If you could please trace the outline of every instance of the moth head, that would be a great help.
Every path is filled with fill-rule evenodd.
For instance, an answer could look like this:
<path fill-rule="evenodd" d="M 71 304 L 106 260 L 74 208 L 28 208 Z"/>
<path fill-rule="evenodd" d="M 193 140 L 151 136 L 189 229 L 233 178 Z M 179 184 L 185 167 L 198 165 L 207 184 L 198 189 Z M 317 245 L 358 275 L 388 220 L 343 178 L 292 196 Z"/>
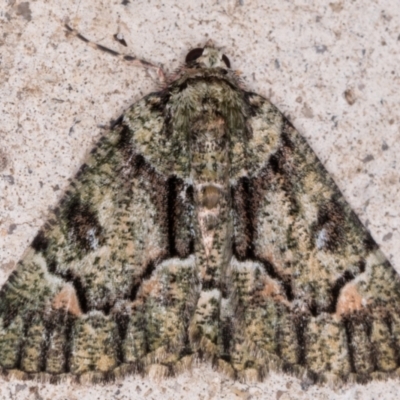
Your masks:
<path fill-rule="evenodd" d="M 228 58 L 220 49 L 216 49 L 212 44 L 213 43 L 209 41 L 203 48 L 197 48 L 193 49 L 187 54 L 185 62 L 187 66 L 194 68 L 217 68 L 230 69 L 230 62 Z"/>

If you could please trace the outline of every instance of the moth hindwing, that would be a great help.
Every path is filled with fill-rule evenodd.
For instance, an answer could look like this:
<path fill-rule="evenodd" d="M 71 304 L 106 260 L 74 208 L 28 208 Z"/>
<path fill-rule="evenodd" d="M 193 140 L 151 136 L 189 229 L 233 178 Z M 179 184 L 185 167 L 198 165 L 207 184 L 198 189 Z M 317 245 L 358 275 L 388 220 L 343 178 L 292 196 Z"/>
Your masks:
<path fill-rule="evenodd" d="M 293 373 L 311 382 L 356 380 L 363 381 L 398 374 L 400 342 L 400 279 L 359 221 L 307 143 L 280 112 L 265 97 L 244 90 L 227 57 L 209 43 L 204 48 L 191 50 L 184 66 L 158 93 L 151 93 L 129 108 L 106 136 L 101 139 L 17 267 L 0 292 L 0 364 L 4 373 L 56 381 L 70 375 L 80 380 L 100 381 L 136 372 L 146 372 L 163 377 L 188 369 L 194 360 L 205 360 L 233 378 L 244 380 L 263 379 L 271 369 Z M 152 69 L 153 65 L 128 56 L 124 57 Z"/>

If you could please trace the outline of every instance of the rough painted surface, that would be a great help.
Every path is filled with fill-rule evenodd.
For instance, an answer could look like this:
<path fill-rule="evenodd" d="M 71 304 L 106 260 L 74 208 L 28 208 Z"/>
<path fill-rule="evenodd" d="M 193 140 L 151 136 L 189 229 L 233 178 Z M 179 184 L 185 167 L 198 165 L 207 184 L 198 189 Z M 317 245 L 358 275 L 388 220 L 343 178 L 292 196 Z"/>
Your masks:
<path fill-rule="evenodd" d="M 396 128 L 396 119 L 389 116 L 387 116 L 388 106 L 391 100 L 390 93 L 390 88 L 393 84 L 387 85 L 381 83 L 377 84 L 380 80 L 386 79 L 387 75 L 391 78 L 390 73 L 390 69 L 391 61 L 396 59 L 392 51 L 394 42 L 391 39 L 391 32 L 395 32 L 397 28 L 393 24 L 397 18 L 393 18 L 393 12 L 396 13 L 396 9 L 393 8 L 385 10 L 383 4 L 376 7 L 382 6 L 382 11 L 376 18 L 374 26 L 382 27 L 382 33 L 381 37 L 378 33 L 368 35 L 368 45 L 366 42 L 364 45 L 366 51 L 364 53 L 364 59 L 367 66 L 364 70 L 361 71 L 361 80 L 365 81 L 358 84 L 352 83 L 350 77 L 349 81 L 353 86 L 351 91 L 346 86 L 346 90 L 343 90 L 343 103 L 339 102 L 338 106 L 333 114 L 334 115 L 339 116 L 332 120 L 332 125 L 327 124 L 329 129 L 325 135 L 326 140 L 329 140 L 329 133 L 336 132 L 335 130 L 339 129 L 340 135 L 334 134 L 333 137 L 335 142 L 335 146 L 342 146 L 342 144 L 346 142 L 341 139 L 340 134 L 343 137 L 345 131 L 350 130 L 356 135 L 359 130 L 363 133 L 362 140 L 365 141 L 365 132 L 369 132 L 371 130 L 371 126 L 374 126 L 373 132 L 377 130 L 383 134 L 377 135 L 372 135 L 380 142 L 375 144 L 378 152 L 381 151 L 383 156 L 379 159 L 376 151 L 374 151 L 374 142 L 369 143 L 366 149 L 366 142 L 357 142 L 355 138 L 353 150 L 358 151 L 358 158 L 354 160 L 354 164 L 346 165 L 346 169 L 343 170 L 345 177 L 352 177 L 350 186 L 354 188 L 353 191 L 355 194 L 364 192 L 365 197 L 368 201 L 365 206 L 370 209 L 374 207 L 378 209 L 382 207 L 382 201 L 379 202 L 380 196 L 386 196 L 384 187 L 378 192 L 373 189 L 374 182 L 376 182 L 378 177 L 383 177 L 383 181 L 387 183 L 387 187 L 390 192 L 395 190 L 395 186 L 391 182 L 396 182 L 396 176 L 391 173 L 389 168 L 388 172 L 384 175 L 382 172 L 381 164 L 385 159 L 389 153 L 391 146 L 396 142 L 395 131 L 392 129 Z M 308 58 L 309 66 L 308 65 L 309 70 L 305 73 L 300 74 L 298 70 L 304 70 L 304 68 L 299 68 L 299 65 L 304 67 L 306 65 L 301 63 L 301 56 L 300 58 L 295 55 L 291 49 L 290 43 L 285 43 L 284 47 L 282 41 L 281 45 L 286 49 L 279 52 L 279 57 L 274 58 L 277 51 L 274 45 L 263 54 L 269 54 L 268 59 L 268 81 L 273 82 L 273 91 L 279 94 L 277 99 L 273 93 L 272 97 L 275 102 L 282 104 L 283 101 L 288 102 L 289 106 L 284 105 L 283 109 L 290 112 L 293 115 L 298 109 L 299 113 L 297 115 L 301 117 L 302 114 L 310 120 L 305 119 L 303 120 L 297 118 L 296 126 L 301 128 L 302 133 L 310 135 L 317 125 L 320 131 L 325 129 L 323 124 L 321 125 L 318 120 L 322 120 L 324 115 L 329 116 L 327 115 L 333 111 L 329 108 L 336 106 L 336 99 L 328 96 L 328 100 L 321 108 L 323 111 L 319 111 L 318 112 L 321 100 L 321 95 L 324 96 L 326 92 L 335 94 L 334 90 L 332 93 L 332 88 L 325 92 L 321 89 L 321 85 L 318 86 L 318 79 L 322 79 L 325 73 L 329 77 L 329 70 L 333 70 L 336 68 L 332 68 L 334 64 L 329 64 L 329 58 L 331 54 L 335 58 L 336 46 L 329 43 L 329 37 L 318 36 L 318 32 L 322 35 L 323 29 L 321 26 L 321 22 L 325 22 L 324 27 L 326 27 L 326 21 L 330 21 L 328 28 L 337 33 L 338 32 L 338 28 L 334 26 L 337 21 L 344 21 L 346 24 L 346 18 L 352 19 L 354 22 L 354 8 L 346 9 L 346 7 L 340 7 L 340 4 L 331 4 L 328 9 L 312 9 L 311 5 L 311 13 L 308 5 L 307 13 L 304 9 L 304 16 L 302 13 L 303 9 L 301 5 L 297 5 L 297 12 L 291 14 L 294 10 L 278 8 L 272 12 L 272 10 L 268 10 L 263 20 L 263 24 L 269 21 L 272 28 L 278 21 L 274 22 L 274 18 L 280 16 L 284 19 L 290 18 L 290 16 L 299 16 L 301 22 L 301 18 L 305 19 L 305 15 L 310 14 L 316 21 L 315 25 L 308 29 L 315 29 L 312 31 L 315 35 L 316 41 L 324 41 L 329 44 L 316 44 L 314 48 L 311 44 L 310 51 L 314 49 L 319 58 L 314 58 L 313 53 L 308 53 L 306 49 L 303 52 L 303 57 Z M 68 135 L 68 128 L 72 126 L 71 122 L 66 130 L 67 138 L 62 145 L 58 145 L 57 150 L 55 150 L 51 153 L 53 158 L 54 171 L 58 169 L 62 166 L 61 163 L 66 161 L 73 160 L 73 156 L 64 156 L 65 150 L 69 144 L 70 141 L 72 143 L 76 142 L 76 148 L 84 147 L 82 145 L 84 138 L 73 136 L 76 135 L 77 129 L 83 129 L 85 124 L 87 124 L 93 128 L 97 123 L 89 120 L 81 120 L 77 117 L 75 121 L 80 121 L 73 125 Z M 255 66 L 247 65 L 250 64 L 248 58 L 251 60 L 252 56 L 248 57 L 251 52 L 252 47 L 247 46 L 245 50 L 241 50 L 246 52 L 246 56 L 237 56 L 235 58 L 235 64 L 238 65 L 238 62 L 242 62 L 241 69 L 242 69 L 246 66 L 249 76 L 252 72 L 256 72 L 255 80 L 251 82 L 250 87 L 260 93 L 267 93 L 267 90 L 262 88 L 264 83 L 262 78 L 266 74 L 256 75 L 260 65 L 264 65 L 262 62 Z M 44 208 L 48 207 L 50 198 L 50 194 L 55 199 L 60 191 L 58 190 L 65 188 L 65 182 L 61 187 L 60 183 L 63 179 L 57 178 L 57 182 L 51 184 L 51 180 L 48 180 L 41 178 L 42 183 L 37 186 L 39 187 L 43 185 L 44 189 L 40 191 L 35 189 L 33 196 L 43 196 Z M 22 6 L 15 4 L 16 14 L 23 20 L 13 19 L 14 27 L 18 27 L 18 23 L 35 21 L 35 15 L 39 22 L 41 14 L 39 10 L 43 10 L 42 4 L 36 4 L 36 11 L 32 3 L 30 7 L 26 5 Z M 6 170 L 3 174 L 3 183 L 7 186 L 5 187 L 15 188 L 15 179 L 19 184 L 18 176 L 20 175 L 15 174 L 14 169 L 16 165 L 12 157 L 10 157 L 8 142 L 4 142 L 1 146 L 9 160 L 7 164 Z M 23 227 L 33 223 L 28 219 L 19 219 L 15 218 L 10 223 L 9 220 L 4 220 L 3 224 L 6 234 L 8 234 L 10 238 L 17 237 L 14 235 L 20 235 L 24 231 Z M 59 88 L 52 83 L 54 82 L 49 75 L 46 75 L 46 68 L 40 68 L 40 79 L 44 82 L 49 82 L 49 84 L 52 89 L 46 98 L 53 99 L 52 102 L 59 107 L 63 108 L 67 110 L 66 106 L 72 103 L 63 104 L 63 96 L 53 97 Z M 381 73 L 380 77 L 375 79 L 371 79 L 371 69 L 368 69 L 368 63 L 373 61 L 373 63 L 379 66 L 379 54 L 384 55 L 386 53 L 392 53 L 390 60 L 387 57 L 385 68 L 388 68 L 387 74 L 385 73 Z M 24 126 L 26 126 L 26 132 L 33 128 L 35 126 L 32 122 L 32 116 L 28 117 L 31 109 L 28 105 L 25 107 L 20 108 L 25 112 L 19 115 L 18 120 L 13 126 L 17 127 L 20 126 L 20 133 L 23 132 Z M 325 78 L 323 82 L 331 84 L 336 82 L 340 88 L 341 83 L 340 78 L 342 76 L 352 76 L 349 75 L 351 61 L 346 60 L 345 54 L 342 54 L 336 66 L 340 71 L 340 65 L 348 65 L 349 67 L 347 71 L 347 75 L 336 74 L 332 74 L 330 78 Z M 14 135 L 14 141 L 22 140 L 30 140 L 32 133 L 46 131 L 46 127 L 50 122 L 53 126 L 57 121 L 57 111 L 55 114 L 49 109 L 50 118 L 48 122 L 40 128 L 38 124 L 35 131 L 29 132 L 29 136 L 25 135 L 21 136 L 17 131 Z M 246 4 L 240 7 L 239 6 L 235 7 L 225 4 L 220 8 L 228 14 L 227 20 L 224 21 L 226 27 L 226 22 L 230 17 L 233 25 L 235 24 L 235 20 L 239 21 L 235 16 L 237 17 L 237 12 L 242 13 Z M 32 168 L 32 161 L 34 165 L 38 165 L 42 162 L 43 166 L 48 167 L 49 163 L 44 164 L 41 158 L 29 156 L 25 158 L 28 165 L 27 170 L 27 174 L 32 181 L 32 174 L 36 176 L 35 168 Z M 300 91 L 302 95 L 298 97 L 299 85 L 296 86 L 296 76 L 300 78 L 300 82 L 304 83 L 304 76 L 308 76 L 313 73 L 315 66 L 317 70 L 321 70 L 320 74 L 316 73 L 315 82 L 305 85 Z M 332 166 L 329 168 L 336 174 L 335 177 L 340 177 L 342 172 L 335 170 L 341 167 L 342 163 L 340 158 L 334 162 L 331 157 L 328 161 L 323 155 L 324 163 Z M 40 56 L 41 52 L 33 47 L 25 46 L 16 52 L 13 48 L 13 54 L 23 54 L 28 61 L 29 57 L 29 50 L 34 52 L 30 54 L 38 55 L 34 57 Z M 38 92 L 34 90 L 19 91 L 19 104 L 24 104 L 24 97 L 20 98 L 24 92 L 33 100 L 36 98 L 40 99 Z M 355 60 L 358 54 L 354 49 L 363 47 L 363 40 L 360 39 L 354 42 L 353 55 L 351 48 L 349 50 L 350 58 L 351 60 L 353 56 Z M 275 36 L 270 37 L 269 40 L 264 41 L 263 43 L 272 42 L 270 43 L 275 43 L 284 37 L 284 33 L 276 33 Z M 163 51 L 161 51 L 154 49 L 154 54 L 158 54 L 155 58 L 153 54 L 147 56 L 147 58 L 152 60 L 157 61 L 163 57 Z M 62 129 L 59 130 L 54 130 L 50 135 L 50 148 L 52 144 L 51 140 L 54 138 L 53 143 L 58 144 L 58 132 L 62 133 Z M 395 238 L 395 231 L 393 234 L 385 232 L 381 237 L 385 240 L 384 244 L 386 244 Z M 341 149 L 341 157 L 345 160 L 346 155 L 351 154 L 350 152 L 351 146 L 344 145 Z M 116 107 L 109 114 L 116 117 L 123 107 L 118 107 L 118 101 L 111 101 Z M 359 114 L 356 119 L 354 112 L 358 112 L 355 107 L 359 107 L 360 103 L 365 104 L 364 109 L 366 113 L 365 115 Z M 384 329 L 379 329 L 379 325 L 377 329 L 373 328 L 370 333 L 371 337 L 375 337 L 377 335 L 384 335 Z M 40 147 L 47 147 L 40 144 L 40 141 L 36 144 L 33 140 L 29 147 L 30 154 L 35 154 L 35 146 Z M 34 89 L 35 81 L 35 74 L 29 77 L 28 89 Z M 396 221 L 396 215 L 392 203 L 391 205 L 392 219 L 387 222 L 386 226 L 390 226 L 391 221 Z M 312 332 L 318 332 L 318 327 L 319 321 L 315 321 L 316 322 L 308 326 Z M 184 51 L 190 46 L 196 43 L 196 40 L 187 40 L 187 43 L 182 47 L 182 51 Z M 372 109 L 377 111 L 381 117 L 368 119 Z M 344 35 L 341 40 L 338 40 L 338 49 L 340 46 L 340 42 L 344 40 L 347 44 L 349 41 L 345 33 L 345 27 L 342 31 Z M 227 53 L 232 57 L 229 51 L 231 46 L 224 41 L 221 36 L 218 43 L 227 45 Z M 361 332 L 362 337 L 362 325 L 355 323 L 354 328 L 354 332 Z M 346 292 L 346 296 L 350 296 L 354 295 L 354 290 L 350 285 Z M 69 297 L 65 294 L 71 289 L 67 287 L 62 293 L 65 293 L 57 299 L 62 302 L 63 297 Z M 124 101 L 130 101 L 126 97 L 126 90 L 122 90 L 120 94 L 119 94 Z M 68 62 L 63 61 L 61 64 L 59 59 L 57 63 L 53 63 L 53 68 L 57 65 L 62 65 L 64 69 Z M 296 68 L 290 64 L 289 58 L 285 58 L 286 53 L 292 61 L 294 59 L 297 61 Z M 313 103 L 312 99 L 307 97 L 308 93 L 314 94 L 316 99 L 318 98 L 318 101 Z M 358 199 L 355 203 L 352 203 L 357 211 L 358 215 L 362 211 L 357 204 Z M 25 38 L 29 37 L 29 26 L 28 24 L 24 32 Z M 47 102 L 42 102 L 36 104 L 36 110 L 41 110 L 42 105 Z M 38 68 L 33 61 L 26 65 L 30 68 Z M 97 110 L 95 115 L 107 115 L 107 112 Z M 364 11 L 363 15 L 368 17 L 368 12 L 374 11 L 374 16 L 376 10 L 370 10 L 368 9 Z M 368 186 L 364 183 L 363 178 L 364 174 L 369 179 Z M 56 48 L 54 53 L 58 55 L 63 54 L 62 50 Z M 343 311 L 347 308 L 343 308 L 343 304 L 346 304 L 345 300 L 338 303 Z M 10 258 L 6 258 L 4 264 L 6 269 L 9 264 Z M 82 30 L 86 33 L 94 31 L 94 29 L 88 28 L 90 29 L 85 28 Z M 277 395 L 283 396 L 290 395 L 290 391 L 287 393 L 281 393 L 282 389 Z M 17 61 L 16 66 L 20 71 L 23 64 Z M 90 101 L 83 101 L 81 106 L 87 108 L 86 104 L 90 104 Z M 84 111 L 82 108 L 74 115 L 81 116 Z M 31 204 L 32 199 L 28 195 L 26 203 L 27 205 Z M 346 192 L 346 187 L 340 184 L 341 188 L 345 191 L 347 197 L 349 197 L 349 192 Z M 362 167 L 361 172 L 357 174 L 358 162 Z M 99 102 L 96 96 L 96 104 L 107 104 L 107 102 L 101 101 Z M 35 326 L 40 327 L 40 322 L 32 324 L 33 332 Z M 36 228 L 30 233 L 32 239 L 34 231 L 42 224 L 38 223 Z M 209 5 L 209 10 L 213 10 L 217 11 L 218 7 L 212 8 L 214 6 Z M 24 14 L 19 10 L 31 10 L 28 14 Z M 89 69 L 89 76 L 94 78 L 94 73 Z M 284 69 L 286 75 L 286 79 L 280 75 Z M 15 262 L 18 258 L 18 256 L 12 256 L 11 260 Z M 34 44 L 40 49 L 41 42 L 39 41 Z M 395 82 L 395 74 L 393 79 L 387 79 L 387 82 Z M 64 174 L 65 177 L 72 176 L 74 172 Z M 76 10 L 69 12 L 69 16 L 75 15 Z M 78 79 L 89 79 L 83 76 L 77 75 Z M 373 232 L 373 235 L 379 240 L 380 235 Z M 65 16 L 64 11 L 58 14 L 61 18 Z M 352 23 L 352 29 L 357 29 L 357 24 Z M 42 53 L 43 54 L 48 54 L 47 48 L 44 48 Z M 13 88 L 17 94 L 18 83 L 13 87 Z M 107 123 L 107 117 L 104 118 L 99 122 Z M 352 120 L 357 120 L 357 125 L 351 125 Z M 240 22 L 246 24 L 246 20 L 240 17 Z M 375 94 L 378 94 L 376 103 L 373 101 Z M 318 140 L 313 146 L 314 148 L 318 149 Z M 317 65 L 326 65 L 326 68 L 318 68 Z M 214 23 L 209 19 L 208 28 Z M 197 44 L 203 42 L 203 38 L 197 40 Z M 324 238 L 322 234 L 320 238 L 320 243 L 322 243 Z M 53 43 L 59 43 L 61 40 L 52 40 Z M 107 63 L 106 58 L 102 58 L 102 63 Z M 289 83 L 289 77 L 295 81 L 293 83 Z M 84 88 L 89 87 L 85 85 L 86 86 L 80 85 L 76 87 Z M 8 14 L 10 16 L 14 15 L 11 9 Z M 217 31 L 213 31 L 214 35 L 213 36 L 215 39 L 215 33 L 219 38 Z M 130 70 L 130 74 L 135 74 L 138 72 Z M 41 84 L 35 87 L 42 89 L 43 85 Z M 368 104 L 371 104 L 371 109 L 368 113 Z M 390 198 L 396 198 L 394 191 Z M 46 187 L 50 188 L 50 192 L 45 192 Z M 14 207 L 18 207 L 18 202 L 14 202 Z M 301 44 L 297 43 L 298 48 L 303 48 Z M 375 53 L 371 53 L 371 48 L 375 49 Z M 57 201 L 53 200 L 50 202 L 54 205 Z M 87 18 L 90 18 L 90 12 L 89 14 L 85 14 Z M 222 30 L 223 36 L 226 36 L 226 32 Z M 173 54 L 176 55 L 176 51 L 169 51 Z M 254 19 L 249 18 L 249 21 L 255 22 Z M 140 55 L 145 55 L 143 51 L 140 51 Z M 110 76 L 110 72 L 106 72 L 106 76 Z M 360 80 L 360 72 L 356 75 Z M 379 111 L 378 104 L 380 105 L 382 112 Z M 67 114 L 63 113 L 63 118 L 66 118 Z M 368 197 L 368 193 L 372 193 L 373 196 Z M 7 245 L 7 253 L 11 247 Z M 63 38 L 60 34 L 56 39 Z M 29 14 L 29 19 L 23 16 Z M 362 57 L 363 51 L 360 51 L 360 57 Z M 33 101 L 31 106 L 35 106 L 35 101 Z M 346 116 L 350 113 L 351 118 L 350 119 Z M 315 137 L 321 137 L 320 132 Z M 79 166 L 80 162 L 79 161 L 74 164 Z M 9 41 L 12 36 L 8 36 L 7 40 Z M 197 14 L 195 19 L 199 19 L 199 15 Z M 156 7 L 151 11 L 153 12 L 158 8 Z M 293 101 L 293 106 L 290 106 L 292 99 Z M 239 28 L 236 24 L 239 33 L 241 28 Z M 232 46 L 232 48 L 237 49 L 237 46 Z M 52 74 L 53 70 L 47 70 Z M 340 98 L 340 92 L 336 94 Z M 345 112 L 341 112 L 341 106 Z M 312 123 L 306 126 L 308 121 Z M 366 189 L 360 190 L 358 189 L 366 187 Z M 374 38 L 378 39 L 375 44 Z M 178 61 L 180 57 L 176 56 L 176 58 Z M 398 36 L 394 36 L 394 41 Z M 63 93 L 61 89 L 58 93 Z M 330 121 L 330 117 L 325 119 Z M 73 118 L 68 121 L 73 122 Z M 10 128 L 10 132 L 13 132 L 12 128 Z M 53 134 L 57 131 L 57 136 Z M 111 72 L 111 68 L 116 69 L 113 67 L 109 67 Z M 338 344 L 342 343 L 339 339 Z M 251 7 L 245 10 L 251 10 Z M 336 34 L 336 40 L 339 38 Z M 101 84 L 95 87 L 101 87 Z M 300 107 L 295 105 L 299 103 Z M 394 264 L 396 265 L 396 260 L 394 260 Z M 335 328 L 331 328 L 338 330 L 340 328 Z M 52 105 L 50 108 L 55 109 Z M 138 7 L 137 3 L 134 7 Z M 42 32 L 49 28 L 45 28 Z M 112 74 L 116 74 L 114 70 Z M 121 88 L 121 84 L 117 86 Z M 371 86 L 373 85 L 378 85 L 375 87 Z M 357 101 L 353 101 L 355 97 Z M 19 251 L 23 251 L 22 247 Z M 59 26 L 54 29 L 58 29 L 60 26 Z M 232 29 L 229 34 L 232 34 Z M 115 82 L 115 77 L 112 78 Z M 390 165 L 396 166 L 393 163 Z M 45 217 L 45 212 L 42 216 Z M 390 251 L 385 253 L 390 254 Z M 84 50 L 86 55 L 88 53 Z M 368 129 L 368 122 L 370 126 Z M 72 138 L 74 139 L 68 139 L 68 137 Z M 350 189 L 350 196 L 352 192 Z M 19 225 L 23 223 L 26 225 Z M 79 11 L 83 14 L 82 10 Z M 36 115 L 37 111 L 33 114 Z M 14 5 L 10 6 L 14 8 Z M 99 31 L 103 33 L 103 30 Z M 122 67 L 119 69 L 122 71 Z M 8 69 L 4 70 L 8 72 Z M 352 108 L 349 108 L 350 104 Z M 39 113 L 43 115 L 43 112 Z M 29 118 L 26 120 L 26 116 Z M 332 126 L 334 130 L 332 132 Z M 349 129 L 345 127 L 351 127 Z M 391 131 L 394 134 L 390 134 Z M 329 150 L 327 154 L 330 154 Z M 320 151 L 319 154 L 323 154 Z M 370 225 L 370 229 L 373 230 Z M 12 265 L 8 267 L 10 269 Z M 356 301 L 354 305 L 357 305 Z M 374 206 L 375 204 L 379 206 Z M 160 58 L 157 56 L 160 55 Z M 387 126 L 384 124 L 387 123 Z M 276 68 L 276 72 L 274 68 Z M 69 93 L 71 93 L 70 89 Z M 307 100 L 303 99 L 307 98 Z M 296 103 L 296 99 L 298 103 Z M 61 106 L 57 105 L 61 104 Z M 360 198 L 359 194 L 358 198 Z M 6 278 L 5 274 L 4 278 Z M 286 390 L 282 391 L 286 392 Z"/>

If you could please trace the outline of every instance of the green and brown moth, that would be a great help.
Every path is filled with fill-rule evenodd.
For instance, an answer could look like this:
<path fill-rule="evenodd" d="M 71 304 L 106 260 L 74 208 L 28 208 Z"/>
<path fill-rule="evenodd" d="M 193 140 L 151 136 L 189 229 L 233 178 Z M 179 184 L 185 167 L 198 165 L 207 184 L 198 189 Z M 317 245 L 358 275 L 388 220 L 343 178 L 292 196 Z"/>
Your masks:
<path fill-rule="evenodd" d="M 71 376 L 81 381 L 104 381 L 132 373 L 147 373 L 161 377 L 176 374 L 198 361 L 206 361 L 236 380 L 262 380 L 271 369 L 292 373 L 312 382 L 366 381 L 398 374 L 400 359 L 400 279 L 353 212 L 310 147 L 275 106 L 262 96 L 246 91 L 224 54 L 208 42 L 207 46 L 190 51 L 184 67 L 170 79 L 158 67 L 127 55 L 124 59 L 154 70 L 164 83 L 162 91 L 151 93 L 129 108 L 114 124 L 110 132 L 101 139 L 0 293 L 0 363 L 3 373 L 55 381 Z M 90 43 L 69 26 L 68 31 Z"/>

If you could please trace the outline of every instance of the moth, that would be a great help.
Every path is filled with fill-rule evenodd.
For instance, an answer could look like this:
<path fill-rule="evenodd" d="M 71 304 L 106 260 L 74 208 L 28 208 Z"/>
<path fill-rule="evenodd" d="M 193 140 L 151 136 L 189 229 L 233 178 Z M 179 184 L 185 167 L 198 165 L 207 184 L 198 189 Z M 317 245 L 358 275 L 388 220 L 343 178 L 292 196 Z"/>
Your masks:
<path fill-rule="evenodd" d="M 285 117 L 266 98 L 246 90 L 225 55 L 210 43 L 189 52 L 184 66 L 155 93 L 151 93 L 127 109 L 91 153 L 0 292 L 0 363 L 3 373 L 22 378 L 37 378 L 56 382 L 66 377 L 92 382 L 105 381 L 133 373 L 145 373 L 164 378 L 188 369 L 194 362 L 208 362 L 228 376 L 245 381 L 264 380 L 270 370 L 284 371 L 312 382 L 361 382 L 398 375 L 400 358 L 400 279 L 352 210 L 311 148 Z M 125 59 L 150 69 L 155 66 L 127 55 Z M 84 40 L 89 41 L 67 25 L 68 30 Z M 112 54 L 118 53 L 98 45 Z"/>

